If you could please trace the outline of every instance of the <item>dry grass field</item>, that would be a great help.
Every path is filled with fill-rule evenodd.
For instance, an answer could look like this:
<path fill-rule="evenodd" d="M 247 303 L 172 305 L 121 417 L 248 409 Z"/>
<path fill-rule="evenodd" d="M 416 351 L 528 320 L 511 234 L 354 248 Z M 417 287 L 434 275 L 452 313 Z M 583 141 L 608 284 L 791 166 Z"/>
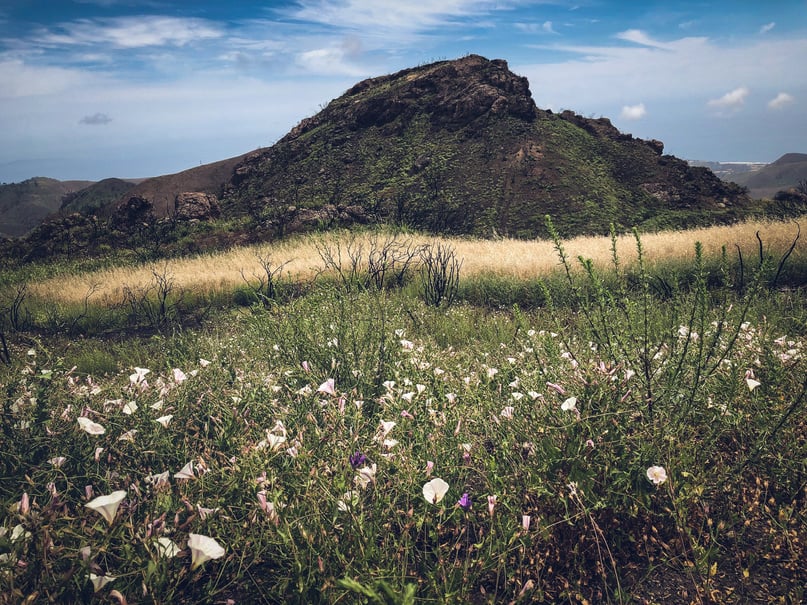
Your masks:
<path fill-rule="evenodd" d="M 264 274 L 261 259 L 270 260 L 273 267 L 283 264 L 283 277 L 298 281 L 308 280 L 325 270 L 320 251 L 326 248 L 335 254 L 340 250 L 344 263 L 348 258 L 348 248 L 365 256 L 374 243 L 379 246 L 392 235 L 366 233 L 354 236 L 343 232 L 338 234 L 316 234 L 278 243 L 236 248 L 226 251 L 155 263 L 123 267 L 49 279 L 29 285 L 31 294 L 43 300 L 53 300 L 68 304 L 82 302 L 92 290 L 91 300 L 96 304 L 111 305 L 121 302 L 125 288 L 142 288 L 153 281 L 155 273 L 172 279 L 175 288 L 202 294 L 232 290 Z M 696 242 L 702 242 L 705 257 L 718 255 L 724 245 L 733 257 L 739 245 L 745 259 L 754 259 L 758 253 L 759 243 L 755 235 L 758 231 L 766 251 L 780 255 L 790 247 L 798 231 L 797 222 L 752 221 L 735 225 L 655 233 L 641 236 L 647 263 L 692 261 Z M 451 245 L 462 262 L 462 276 L 489 274 L 525 279 L 546 275 L 559 268 L 557 253 L 549 240 L 489 240 L 433 237 L 420 235 L 397 235 L 397 240 L 414 246 L 441 243 Z M 563 242 L 567 253 L 573 259 L 579 256 L 592 259 L 597 267 L 607 267 L 611 261 L 611 240 L 607 237 L 579 237 Z M 623 266 L 630 266 L 638 257 L 633 235 L 622 235 L 618 241 L 618 253 Z M 805 255 L 805 241 L 800 238 L 793 253 L 793 261 Z"/>

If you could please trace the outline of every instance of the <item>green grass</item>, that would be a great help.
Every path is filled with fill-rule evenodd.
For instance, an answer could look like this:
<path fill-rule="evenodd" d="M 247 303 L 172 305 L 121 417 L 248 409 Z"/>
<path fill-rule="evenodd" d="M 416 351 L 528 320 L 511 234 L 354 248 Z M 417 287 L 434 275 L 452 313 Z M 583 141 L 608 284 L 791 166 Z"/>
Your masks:
<path fill-rule="evenodd" d="M 423 304 L 415 280 L 399 290 L 361 290 L 326 281 L 270 304 L 215 306 L 199 326 L 67 338 L 58 334 L 10 333 L 11 365 L 0 366 L 3 412 L 0 424 L 0 602 L 109 602 L 116 590 L 131 603 L 296 602 L 300 603 L 695 602 L 801 602 L 805 580 L 805 368 L 807 311 L 802 291 L 768 289 L 771 267 L 748 272 L 740 289 L 735 274 L 706 259 L 667 277 L 668 288 L 659 288 L 648 258 L 629 274 L 602 267 L 530 284 L 490 278 L 461 284 L 458 304 L 436 308 Z M 190 534 L 210 536 L 224 548 L 224 555 L 192 568 Z M 126 491 L 111 525 L 86 505 L 91 497 Z M 436 477 L 450 486 L 442 502 L 427 502 L 423 485 Z M 99 436 L 83 431 L 77 419 L 86 416 L 106 429 Z M 663 466 L 668 480 L 656 486 L 646 474 L 652 466 Z M 177 544 L 177 557 L 162 557 L 158 538 Z M 116 578 L 95 592 L 89 574 Z M 191 461 L 193 478 L 175 477 Z M 140 382 L 135 367 L 150 370 Z M 470 508 L 457 504 L 468 493 Z"/>

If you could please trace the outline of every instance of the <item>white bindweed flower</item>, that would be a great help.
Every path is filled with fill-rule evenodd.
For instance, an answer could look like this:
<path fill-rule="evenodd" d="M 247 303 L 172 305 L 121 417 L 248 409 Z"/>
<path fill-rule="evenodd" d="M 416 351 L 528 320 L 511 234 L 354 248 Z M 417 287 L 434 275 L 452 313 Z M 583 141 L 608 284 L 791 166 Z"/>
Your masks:
<path fill-rule="evenodd" d="M 351 490 L 344 493 L 341 499 L 337 500 L 337 509 L 343 512 L 347 512 L 359 504 L 359 493 Z"/>
<path fill-rule="evenodd" d="M 752 391 L 761 385 L 761 382 L 760 382 L 750 377 L 745 379 L 746 383 L 748 387 L 749 391 Z"/>
<path fill-rule="evenodd" d="M 357 469 L 357 473 L 353 481 L 362 488 L 366 488 L 371 483 L 375 483 L 377 468 L 377 466 L 374 462 L 373 464 Z"/>
<path fill-rule="evenodd" d="M 516 409 L 512 406 L 505 406 L 500 413 L 500 417 L 508 419 L 512 419 L 514 415 L 514 409 Z"/>
<path fill-rule="evenodd" d="M 192 557 L 191 570 L 193 571 L 208 560 L 221 558 L 225 553 L 225 549 L 214 539 L 208 536 L 191 533 L 188 540 L 188 547 L 190 548 Z"/>
<path fill-rule="evenodd" d="M 131 429 L 121 435 L 118 439 L 118 441 L 123 441 L 134 442 L 134 436 L 138 433 L 137 429 Z"/>
<path fill-rule="evenodd" d="M 323 383 L 318 387 L 317 392 L 325 394 L 332 396 L 336 396 L 335 381 L 333 378 L 329 378 Z"/>
<path fill-rule="evenodd" d="M 97 512 L 111 525 L 114 519 L 121 501 L 126 497 L 127 493 L 125 490 L 117 490 L 108 495 L 96 497 L 84 506 Z"/>
<path fill-rule="evenodd" d="M 138 408 L 138 404 L 134 401 L 130 401 L 124 404 L 122 408 L 122 412 L 127 415 L 132 415 Z"/>
<path fill-rule="evenodd" d="M 89 573 L 89 578 L 94 588 L 94 592 L 98 592 L 106 585 L 116 579 L 116 576 L 107 575 L 99 576 L 93 573 Z"/>
<path fill-rule="evenodd" d="M 134 369 L 134 373 L 129 376 L 129 380 L 133 385 L 137 385 L 141 383 L 145 380 L 145 376 L 151 371 L 149 369 L 136 367 Z"/>
<path fill-rule="evenodd" d="M 165 537 L 161 537 L 156 540 L 156 548 L 160 557 L 165 558 L 172 558 L 178 554 L 180 550 L 176 543 L 175 543 L 169 538 Z"/>
<path fill-rule="evenodd" d="M 144 481 L 149 484 L 155 487 L 160 487 L 169 484 L 169 472 L 165 471 L 161 473 L 152 474 L 144 477 Z"/>
<path fill-rule="evenodd" d="M 59 468 L 63 465 L 66 460 L 67 459 L 63 456 L 60 456 L 52 458 L 49 461 L 50 464 L 57 468 Z"/>
<path fill-rule="evenodd" d="M 437 504 L 442 501 L 450 486 L 445 481 L 440 478 L 435 478 L 424 484 L 422 490 L 424 498 L 430 503 Z"/>
<path fill-rule="evenodd" d="M 187 380 L 187 375 L 181 370 L 177 368 L 172 369 L 172 375 L 173 379 L 176 384 L 181 384 Z"/>
<path fill-rule="evenodd" d="M 665 469 L 661 466 L 654 466 L 649 467 L 646 472 L 647 478 L 656 485 L 660 485 L 664 483 L 667 479 L 667 474 Z"/>
<path fill-rule="evenodd" d="M 77 418 L 77 421 L 81 429 L 89 434 L 96 435 L 101 435 L 105 433 L 105 428 L 101 425 L 92 421 L 86 417 L 82 416 Z"/>
<path fill-rule="evenodd" d="M 168 426 L 173 418 L 173 415 L 165 415 L 155 419 L 155 423 L 156 422 L 160 424 L 165 428 Z"/>
<path fill-rule="evenodd" d="M 174 479 L 191 479 L 195 478 L 193 467 L 193 463 L 194 462 L 190 461 L 178 472 L 174 474 Z"/>
<path fill-rule="evenodd" d="M 561 405 L 561 410 L 566 411 L 572 411 L 576 410 L 576 405 L 577 401 L 576 397 L 570 397 L 564 401 Z"/>

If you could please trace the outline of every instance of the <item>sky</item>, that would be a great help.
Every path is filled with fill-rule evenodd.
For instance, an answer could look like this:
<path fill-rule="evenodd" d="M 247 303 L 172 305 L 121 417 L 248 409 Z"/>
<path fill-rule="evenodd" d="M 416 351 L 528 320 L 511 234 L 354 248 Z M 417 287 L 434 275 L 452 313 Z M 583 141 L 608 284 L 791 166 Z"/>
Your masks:
<path fill-rule="evenodd" d="M 771 162 L 787 152 L 807 153 L 807 0 L 634 1 L 592 0 L 293 0 L 278 1 L 162 0 L 0 0 L 0 182 L 17 182 L 35 176 L 69 179 L 137 178 L 168 174 L 270 146 L 304 118 L 313 115 L 360 80 L 435 61 L 475 54 L 506 60 L 512 72 L 527 77 L 538 107 L 609 119 L 624 133 L 665 142 L 665 152 L 690 160 Z"/>

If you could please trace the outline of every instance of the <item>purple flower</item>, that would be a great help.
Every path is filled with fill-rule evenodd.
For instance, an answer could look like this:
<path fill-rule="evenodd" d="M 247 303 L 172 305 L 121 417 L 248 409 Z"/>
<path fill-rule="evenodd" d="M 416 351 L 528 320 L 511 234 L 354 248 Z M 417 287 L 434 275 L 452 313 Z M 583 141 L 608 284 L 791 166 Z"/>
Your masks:
<path fill-rule="evenodd" d="M 460 499 L 458 500 L 457 505 L 461 508 L 466 512 L 470 510 L 472 505 L 471 499 L 468 493 L 463 493 Z"/>
<path fill-rule="evenodd" d="M 357 451 L 349 456 L 349 461 L 353 469 L 355 469 L 367 462 L 367 457 L 361 451 Z"/>

